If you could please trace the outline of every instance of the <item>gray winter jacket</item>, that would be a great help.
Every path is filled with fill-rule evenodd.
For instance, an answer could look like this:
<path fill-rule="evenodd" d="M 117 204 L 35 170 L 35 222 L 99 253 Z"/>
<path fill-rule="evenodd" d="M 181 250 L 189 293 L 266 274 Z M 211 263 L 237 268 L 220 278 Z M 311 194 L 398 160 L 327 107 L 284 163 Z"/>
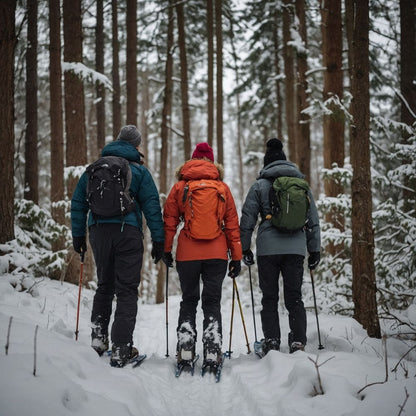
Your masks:
<path fill-rule="evenodd" d="M 298 169 L 294 163 L 284 160 L 279 160 L 271 163 L 263 168 L 260 172 L 259 176 L 248 192 L 246 199 L 243 206 L 240 224 L 240 230 L 242 247 L 243 251 L 250 249 L 252 235 L 260 215 L 261 222 L 258 229 L 256 243 L 256 252 L 257 256 L 282 254 L 296 254 L 306 256 L 306 250 L 310 253 L 320 251 L 320 232 L 319 219 L 315 203 L 311 193 L 309 190 L 310 205 L 306 229 L 293 233 L 286 233 L 280 232 L 272 225 L 270 221 L 265 220 L 265 216 L 271 213 L 269 198 L 269 192 L 272 185 L 273 179 L 279 176 L 287 176 L 303 178 L 304 176 Z"/>

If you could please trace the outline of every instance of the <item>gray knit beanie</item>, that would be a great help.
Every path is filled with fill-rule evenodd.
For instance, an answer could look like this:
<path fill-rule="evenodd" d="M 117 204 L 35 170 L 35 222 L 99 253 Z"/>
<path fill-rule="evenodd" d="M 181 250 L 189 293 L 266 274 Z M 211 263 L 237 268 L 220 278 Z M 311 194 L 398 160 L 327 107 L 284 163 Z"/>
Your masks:
<path fill-rule="evenodd" d="M 141 142 L 141 135 L 136 126 L 132 125 L 126 125 L 121 129 L 119 134 L 117 138 L 117 140 L 122 140 L 127 142 L 131 144 L 135 147 L 139 146 Z"/>

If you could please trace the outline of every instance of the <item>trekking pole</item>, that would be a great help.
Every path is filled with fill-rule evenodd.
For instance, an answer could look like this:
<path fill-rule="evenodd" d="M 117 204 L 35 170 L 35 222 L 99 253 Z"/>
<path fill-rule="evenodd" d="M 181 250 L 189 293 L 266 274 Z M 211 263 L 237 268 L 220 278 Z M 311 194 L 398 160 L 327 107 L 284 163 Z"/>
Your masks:
<path fill-rule="evenodd" d="M 238 303 L 239 305 L 240 313 L 242 321 L 244 332 L 245 334 L 246 344 L 248 351 L 247 353 L 250 354 L 251 352 L 246 329 L 243 313 L 238 290 L 237 286 L 236 281 L 237 280 L 233 279 L 233 285 L 234 285 Z"/>
<path fill-rule="evenodd" d="M 230 329 L 229 348 L 229 349 L 226 353 L 229 359 L 231 359 L 231 355 L 232 353 L 231 349 L 232 341 L 232 336 L 233 324 L 234 314 L 235 296 L 235 288 L 233 284 L 232 304 L 231 318 Z"/>
<path fill-rule="evenodd" d="M 312 285 L 313 294 L 315 311 L 317 327 L 318 337 L 319 344 L 318 349 L 320 350 L 324 349 L 324 347 L 321 342 L 320 329 L 319 324 L 317 307 L 315 291 L 314 280 L 312 270 L 310 270 L 310 273 Z"/>
<path fill-rule="evenodd" d="M 254 301 L 253 288 L 252 283 L 251 266 L 248 266 L 249 272 L 250 289 L 251 293 L 252 310 L 253 316 L 253 320 L 255 339 L 255 344 L 259 341 L 257 340 L 256 323 L 255 316 Z"/>
<path fill-rule="evenodd" d="M 84 263 L 85 251 L 81 251 L 80 256 L 81 263 L 80 264 L 80 268 L 79 287 L 78 298 L 77 311 L 76 330 L 75 332 L 76 340 L 78 340 L 78 336 L 79 330 L 78 331 L 79 321 L 80 301 L 81 295 L 81 291 L 83 276 L 83 267 Z"/>
<path fill-rule="evenodd" d="M 169 268 L 166 264 L 166 278 L 165 297 L 166 317 L 166 353 L 165 357 L 169 357 L 168 337 L 168 284 L 169 272 Z"/>

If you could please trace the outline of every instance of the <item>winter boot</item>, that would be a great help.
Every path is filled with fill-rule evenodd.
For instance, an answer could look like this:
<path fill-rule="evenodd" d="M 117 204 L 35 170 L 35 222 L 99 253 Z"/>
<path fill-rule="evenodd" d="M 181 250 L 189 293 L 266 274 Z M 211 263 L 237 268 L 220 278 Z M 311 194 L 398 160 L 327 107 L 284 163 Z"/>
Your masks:
<path fill-rule="evenodd" d="M 183 322 L 178 329 L 177 333 L 178 337 L 177 350 L 177 363 L 186 362 L 192 362 L 195 357 L 195 353 L 196 333 L 189 322 Z"/>
<path fill-rule="evenodd" d="M 185 361 L 187 362 L 191 362 L 194 360 L 195 356 L 195 344 L 192 345 L 188 344 L 179 344 L 178 342 L 177 349 L 177 362 L 180 363 Z"/>
<path fill-rule="evenodd" d="M 95 337 L 97 338 L 92 338 L 91 347 L 97 352 L 99 356 L 102 356 L 109 348 L 109 342 L 108 337 Z"/>
<path fill-rule="evenodd" d="M 110 362 L 111 367 L 119 367 L 119 368 L 123 367 L 131 360 L 139 355 L 137 348 L 136 348 L 130 344 L 126 344 L 118 345 L 113 344 L 112 348 L 112 352 Z"/>
<path fill-rule="evenodd" d="M 296 351 L 304 351 L 305 347 L 305 346 L 302 342 L 294 341 L 293 333 L 291 331 L 288 335 L 288 341 L 289 349 L 289 353 L 293 353 Z"/>
<path fill-rule="evenodd" d="M 207 365 L 211 366 L 220 365 L 222 358 L 222 335 L 220 331 L 220 326 L 219 322 L 212 317 L 209 317 L 209 323 L 204 330 L 203 336 L 204 354 L 204 359 L 203 366 Z"/>
<path fill-rule="evenodd" d="M 204 343 L 204 355 L 203 366 L 216 366 L 220 365 L 222 358 L 222 354 L 221 349 L 218 345 L 208 346 Z"/>
<path fill-rule="evenodd" d="M 91 338 L 92 339 L 91 344 L 92 348 L 97 352 L 99 356 L 102 356 L 109 348 L 109 343 L 108 336 L 107 334 L 103 334 L 101 329 L 98 325 L 92 329 Z"/>
<path fill-rule="evenodd" d="M 269 351 L 273 350 L 278 351 L 280 350 L 280 339 L 276 338 L 267 338 L 261 340 L 263 353 L 264 353 L 265 356 Z"/>
<path fill-rule="evenodd" d="M 304 351 L 305 347 L 301 342 L 297 342 L 295 341 L 291 343 L 290 348 L 290 353 L 293 353 L 297 351 Z"/>

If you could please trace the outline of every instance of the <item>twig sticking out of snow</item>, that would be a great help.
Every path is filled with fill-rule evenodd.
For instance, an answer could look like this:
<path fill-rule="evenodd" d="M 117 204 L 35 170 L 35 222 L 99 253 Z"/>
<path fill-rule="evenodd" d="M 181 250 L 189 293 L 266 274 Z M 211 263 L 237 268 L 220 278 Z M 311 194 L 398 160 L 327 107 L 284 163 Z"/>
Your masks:
<path fill-rule="evenodd" d="M 37 349 L 37 335 L 39 326 L 37 325 L 36 325 L 34 337 L 34 361 L 33 376 L 36 376 L 36 367 Z"/>
<path fill-rule="evenodd" d="M 404 358 L 414 349 L 416 349 L 416 345 L 413 346 L 403 355 L 395 366 L 391 371 L 394 372 L 396 372 L 399 365 Z"/>
<path fill-rule="evenodd" d="M 357 392 L 357 396 L 358 395 L 365 389 L 370 386 L 378 384 L 383 384 L 387 382 L 388 380 L 388 364 L 387 349 L 386 340 L 387 338 L 385 334 L 384 334 L 382 338 L 384 352 L 385 366 L 385 372 L 386 376 L 384 381 L 370 383 L 366 385 Z"/>
<path fill-rule="evenodd" d="M 314 388 L 316 395 L 322 395 L 324 394 L 324 390 L 323 389 L 320 375 L 319 368 L 330 360 L 334 358 L 334 356 L 331 357 L 326 360 L 322 363 L 318 365 L 318 362 L 319 356 L 317 355 L 315 360 L 314 360 L 310 357 L 308 357 L 309 360 L 314 363 L 315 368 L 317 372 L 318 384 L 319 390 L 318 388 L 317 390 L 315 385 Z"/>
<path fill-rule="evenodd" d="M 409 397 L 408 391 L 407 391 L 406 387 L 404 387 L 405 393 L 405 399 L 402 405 L 399 405 L 400 410 L 398 414 L 398 416 L 400 416 L 402 413 Z"/>
<path fill-rule="evenodd" d="M 5 354 L 8 355 L 9 343 L 10 334 L 11 328 L 13 317 L 11 316 L 9 320 L 9 322 L 7 336 L 5 348 Z"/>

